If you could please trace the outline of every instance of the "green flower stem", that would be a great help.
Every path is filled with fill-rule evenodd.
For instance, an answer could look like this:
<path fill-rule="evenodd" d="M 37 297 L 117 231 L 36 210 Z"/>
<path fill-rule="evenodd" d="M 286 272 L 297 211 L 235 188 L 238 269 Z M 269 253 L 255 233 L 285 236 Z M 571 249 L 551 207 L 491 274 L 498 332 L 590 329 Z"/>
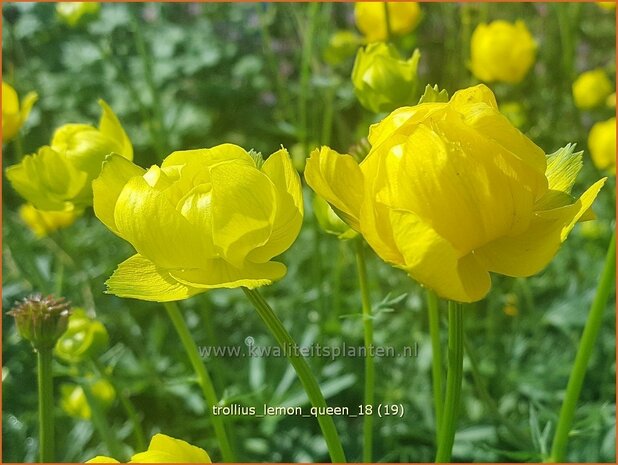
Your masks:
<path fill-rule="evenodd" d="M 305 152 L 308 153 L 308 136 L 309 132 L 308 127 L 308 117 L 307 104 L 309 96 L 309 88 L 311 73 L 311 61 L 313 54 L 313 46 L 315 39 L 315 32 L 317 21 L 317 14 L 321 4 L 313 2 L 307 6 L 308 10 L 308 25 L 303 34 L 300 70 L 300 90 L 298 102 L 299 132 L 299 138 Z"/>
<path fill-rule="evenodd" d="M 45 463 L 54 462 L 54 419 L 53 415 L 54 401 L 53 388 L 52 365 L 52 348 L 37 349 L 38 400 L 39 404 L 39 452 L 40 462 Z"/>
<path fill-rule="evenodd" d="M 243 287 L 242 289 L 271 333 L 287 355 L 288 359 L 294 368 L 313 407 L 325 408 L 327 405 L 319 386 L 307 362 L 299 353 L 298 346 L 287 331 L 272 309 L 257 290 Z M 331 416 L 327 415 L 320 415 L 318 420 L 327 445 L 332 462 L 344 463 L 346 460 L 340 439 Z"/>
<path fill-rule="evenodd" d="M 364 253 L 363 242 L 360 237 L 355 240 L 358 277 L 361 295 L 365 350 L 365 375 L 364 398 L 364 406 L 374 405 L 375 372 L 374 359 L 369 349 L 373 346 L 373 320 Z M 369 463 L 372 462 L 373 430 L 373 415 L 363 415 L 363 462 Z"/>
<path fill-rule="evenodd" d="M 180 338 L 186 353 L 191 363 L 196 374 L 205 399 L 210 408 L 218 404 L 218 398 L 211 379 L 205 365 L 202 360 L 198 349 L 185 322 L 178 305 L 174 302 L 165 302 L 164 305 L 169 316 Z M 223 421 L 223 417 L 218 415 L 211 415 L 211 420 L 220 448 L 223 461 L 228 462 L 233 462 L 235 461 L 226 432 Z"/>
<path fill-rule="evenodd" d="M 385 19 L 386 32 L 387 34 L 386 38 L 386 42 L 390 42 L 392 39 L 392 31 L 390 13 L 387 2 L 384 2 L 383 4 Z"/>
<path fill-rule="evenodd" d="M 579 344 L 575 360 L 568 383 L 565 397 L 562 405 L 550 456 L 546 461 L 554 463 L 564 462 L 566 458 L 568 437 L 570 432 L 577 404 L 590 358 L 603 320 L 603 314 L 614 283 L 616 271 L 616 234 L 614 230 L 608 249 L 604 267 L 594 300 L 590 309 L 586 324 Z"/>
<path fill-rule="evenodd" d="M 432 351 L 432 381 L 435 421 L 436 435 L 436 444 L 438 444 L 441 422 L 443 411 L 443 391 L 442 358 L 440 337 L 439 330 L 440 331 L 438 298 L 434 292 L 428 289 L 427 292 L 428 317 Z"/>
<path fill-rule="evenodd" d="M 445 403 L 441 423 L 437 452 L 435 462 L 438 463 L 447 463 L 451 461 L 452 450 L 459 412 L 463 374 L 463 311 L 462 304 L 450 301 L 448 310 L 449 318 L 448 335 L 448 368 L 446 386 Z"/>
<path fill-rule="evenodd" d="M 111 384 L 117 394 L 121 404 L 127 416 L 133 427 L 133 431 L 135 439 L 135 449 L 141 451 L 146 449 L 145 435 L 136 410 L 133 404 L 122 387 L 118 385 L 114 378 L 107 373 L 105 369 L 98 360 L 92 359 L 93 364 L 97 374 Z"/>
<path fill-rule="evenodd" d="M 125 460 L 125 455 L 121 446 L 111 428 L 104 411 L 95 395 L 94 395 L 88 382 L 86 379 L 81 385 L 88 404 L 90 408 L 92 421 L 102 440 L 105 444 L 107 448 L 107 452 L 115 458 L 121 461 Z"/>

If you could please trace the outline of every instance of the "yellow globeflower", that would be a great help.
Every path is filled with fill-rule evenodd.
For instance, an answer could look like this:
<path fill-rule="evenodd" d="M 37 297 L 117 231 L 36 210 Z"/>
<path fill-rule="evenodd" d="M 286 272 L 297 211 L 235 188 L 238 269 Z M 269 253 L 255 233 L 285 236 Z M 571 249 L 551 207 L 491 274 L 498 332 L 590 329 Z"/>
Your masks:
<path fill-rule="evenodd" d="M 54 231 L 70 226 L 80 214 L 74 211 L 53 211 L 37 210 L 32 204 L 28 203 L 22 205 L 19 210 L 19 215 L 26 225 L 34 232 L 37 237 L 43 237 Z"/>
<path fill-rule="evenodd" d="M 82 387 L 78 385 L 70 384 L 62 384 L 60 387 L 60 406 L 69 416 L 87 420 L 91 418 L 92 411 Z M 100 406 L 106 409 L 112 406 L 116 396 L 113 386 L 107 380 L 101 379 L 91 384 L 90 387 L 92 394 L 98 402 Z"/>
<path fill-rule="evenodd" d="M 70 27 L 76 27 L 87 15 L 94 15 L 98 13 L 100 9 L 100 2 L 58 2 L 56 6 L 56 13 L 59 18 Z"/>
<path fill-rule="evenodd" d="M 514 84 L 521 82 L 535 62 L 537 45 L 523 21 L 517 21 L 513 24 L 502 20 L 496 20 L 489 24 L 479 24 L 471 36 L 471 71 L 480 80 L 487 82 L 497 81 Z"/>
<path fill-rule="evenodd" d="M 403 59 L 395 47 L 389 44 L 380 42 L 370 44 L 366 47 L 358 50 L 351 76 L 356 96 L 364 107 L 376 113 L 390 111 L 404 105 L 410 104 L 417 92 L 417 70 L 421 52 L 415 50 L 409 59 Z"/>
<path fill-rule="evenodd" d="M 4 142 L 8 142 L 16 136 L 26 120 L 34 104 L 38 98 L 37 92 L 29 92 L 24 98 L 20 104 L 18 96 L 13 87 L 3 81 L 2 84 L 2 137 Z"/>
<path fill-rule="evenodd" d="M 365 35 L 367 42 L 386 41 L 388 33 L 385 12 L 385 2 L 356 2 L 354 11 L 357 28 Z M 390 30 L 391 34 L 398 36 L 404 35 L 413 31 L 419 23 L 421 16 L 421 10 L 419 4 L 415 2 L 388 2 L 386 4 L 388 9 Z"/>
<path fill-rule="evenodd" d="M 299 233 L 303 215 L 302 191 L 298 174 L 294 169 L 287 151 L 282 148 L 263 162 L 261 156 L 231 144 L 223 144 L 213 148 L 173 152 L 160 166 L 153 166 L 147 171 L 114 154 L 105 162 L 100 176 L 93 182 L 95 215 L 110 229 L 135 247 L 137 254 L 120 264 L 107 283 L 108 292 L 119 296 L 154 301 L 171 301 L 184 299 L 212 288 L 256 287 L 270 284 L 286 275 L 286 266 L 270 260 L 290 247 Z"/>
<path fill-rule="evenodd" d="M 499 111 L 493 94 L 484 84 L 455 92 L 450 102 L 435 102 L 400 108 L 372 127 L 369 136 L 372 149 L 360 165 L 349 155 L 341 155 L 326 146 L 314 151 L 308 161 L 305 172 L 306 181 L 318 194 L 327 200 L 347 223 L 362 235 L 382 259 L 404 270 L 412 277 L 444 298 L 467 303 L 480 300 L 488 293 L 491 284 L 489 272 L 522 277 L 536 274 L 548 264 L 577 221 L 585 215 L 606 179 L 598 181 L 578 199 L 571 197 L 570 191 L 581 166 L 581 153 L 574 154 L 572 145 L 546 157 L 543 151 L 514 127 Z"/>
<path fill-rule="evenodd" d="M 152 438 L 147 451 L 135 454 L 128 463 L 212 463 L 209 455 L 201 448 L 194 446 L 182 440 L 173 438 L 163 434 L 156 434 Z M 120 463 L 115 459 L 110 457 L 98 456 L 85 463 Z"/>
<path fill-rule="evenodd" d="M 5 173 L 15 190 L 38 209 L 60 211 L 79 211 L 92 204 L 92 191 L 91 182 L 100 172 L 102 163 L 106 156 L 113 152 L 120 154 L 130 161 L 133 157 L 133 149 L 130 141 L 115 114 L 105 102 L 100 101 L 103 111 L 98 128 L 83 124 L 66 124 L 56 130 L 50 146 L 44 146 L 35 154 L 26 156 L 21 162 L 8 168 Z"/>
<path fill-rule="evenodd" d="M 590 109 L 604 104 L 612 92 L 613 88 L 611 82 L 603 69 L 598 69 L 587 71 L 581 74 L 574 82 L 572 86 L 573 97 L 576 106 L 581 109 Z"/>
<path fill-rule="evenodd" d="M 614 175 L 616 171 L 616 118 L 614 117 L 605 121 L 595 123 L 592 127 L 589 133 L 588 141 L 591 157 L 594 163 L 599 170 L 607 170 Z"/>

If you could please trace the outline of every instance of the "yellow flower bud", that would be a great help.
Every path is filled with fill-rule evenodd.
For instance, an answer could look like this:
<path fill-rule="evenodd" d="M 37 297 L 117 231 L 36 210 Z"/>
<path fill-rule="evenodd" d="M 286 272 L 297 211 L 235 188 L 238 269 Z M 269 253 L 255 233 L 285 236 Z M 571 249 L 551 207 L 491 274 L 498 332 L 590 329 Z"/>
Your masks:
<path fill-rule="evenodd" d="M 358 234 L 343 221 L 339 217 L 328 203 L 320 197 L 316 195 L 312 203 L 315 216 L 321 229 L 327 233 L 335 235 L 340 239 L 344 240 L 354 238 Z"/>
<path fill-rule="evenodd" d="M 326 146 L 314 151 L 307 162 L 305 177 L 309 185 L 335 208 L 344 221 L 361 234 L 382 259 L 404 270 L 412 277 L 444 298 L 464 302 L 478 301 L 488 293 L 491 283 L 489 272 L 518 277 L 530 276 L 542 270 L 551 260 L 578 220 L 590 218 L 589 209 L 605 181 L 599 180 L 579 198 L 572 198 L 570 191 L 581 166 L 581 153 L 573 153 L 573 146 L 568 146 L 548 156 L 499 113 L 494 94 L 484 84 L 455 92 L 449 102 L 432 102 L 398 109 L 370 129 L 369 140 L 373 148 L 359 165 L 350 155 L 341 155 Z"/>
<path fill-rule="evenodd" d="M 616 118 L 614 117 L 605 121 L 595 123 L 590 130 L 588 138 L 588 144 L 590 151 L 591 157 L 596 167 L 600 170 L 606 170 L 615 176 L 616 170 Z"/>
<path fill-rule="evenodd" d="M 31 204 L 27 203 L 22 205 L 19 210 L 19 214 L 22 220 L 34 233 L 38 238 L 43 237 L 59 229 L 65 228 L 71 225 L 79 215 L 76 211 L 52 211 L 38 210 Z"/>
<path fill-rule="evenodd" d="M 302 191 L 298 174 L 294 169 L 287 151 L 283 148 L 263 161 L 259 155 L 232 144 L 223 144 L 213 148 L 173 152 L 160 166 L 153 166 L 147 171 L 116 155 L 109 156 L 98 178 L 93 182 L 95 215 L 110 229 L 135 247 L 137 254 L 120 264 L 107 283 L 108 292 L 119 296 L 155 301 L 181 300 L 213 288 L 257 287 L 270 284 L 286 275 L 286 268 L 282 263 L 270 261 L 290 247 L 299 233 L 303 215 Z"/>
<path fill-rule="evenodd" d="M 209 455 L 202 449 L 186 442 L 163 434 L 156 434 L 152 438 L 147 451 L 133 455 L 129 463 L 212 463 Z M 110 457 L 98 456 L 85 463 L 119 463 L 118 461 Z"/>
<path fill-rule="evenodd" d="M 73 363 L 78 363 L 90 359 L 95 359 L 106 350 L 109 344 L 109 336 L 105 327 L 102 323 L 87 316 L 85 311 L 81 308 L 75 308 L 70 317 L 67 330 L 60 338 L 55 345 L 55 355 L 66 362 Z"/>
<path fill-rule="evenodd" d="M 417 93 L 417 70 L 420 57 L 420 53 L 417 49 L 408 60 L 402 59 L 395 47 L 389 44 L 380 42 L 370 44 L 364 48 L 359 48 L 352 72 L 352 80 L 357 98 L 365 108 L 376 113 L 390 111 L 402 105 L 411 104 Z"/>
<path fill-rule="evenodd" d="M 421 10 L 419 4 L 415 2 L 356 2 L 354 11 L 356 24 L 358 28 L 365 36 L 368 42 L 384 41 L 388 39 L 388 32 L 385 11 L 385 5 L 388 7 L 390 31 L 393 36 L 401 36 L 412 32 L 418 24 L 421 18 Z"/>
<path fill-rule="evenodd" d="M 517 21 L 513 24 L 502 20 L 496 20 L 489 24 L 481 24 L 476 27 L 471 38 L 471 71 L 480 81 L 491 82 L 497 81 L 514 84 L 521 82 L 535 62 L 537 45 L 523 21 Z"/>
<path fill-rule="evenodd" d="M 612 93 L 613 87 L 605 72 L 601 69 L 596 69 L 582 73 L 574 82 L 572 86 L 573 97 L 576 106 L 581 109 L 590 109 L 604 104 L 609 95 Z"/>
<path fill-rule="evenodd" d="M 59 19 L 69 26 L 73 28 L 77 26 L 85 20 L 87 16 L 94 16 L 100 11 L 100 2 L 58 2 L 56 6 L 56 13 Z"/>
<path fill-rule="evenodd" d="M 38 209 L 69 212 L 82 210 L 92 204 L 92 191 L 91 182 L 100 172 L 103 161 L 108 154 L 115 152 L 130 160 L 134 157 L 131 143 L 116 116 L 105 102 L 100 101 L 103 111 L 98 128 L 83 124 L 68 124 L 60 127 L 55 132 L 50 146 L 44 146 L 35 154 L 26 156 L 21 162 L 8 168 L 5 173 L 15 190 Z"/>
<path fill-rule="evenodd" d="M 331 35 L 328 45 L 324 52 L 324 58 L 327 63 L 334 65 L 340 64 L 341 63 L 350 57 L 352 57 L 358 48 L 363 42 L 362 38 L 352 31 L 343 30 L 341 31 L 337 31 Z"/>
<path fill-rule="evenodd" d="M 92 417 L 92 412 L 86 396 L 82 387 L 74 384 L 62 384 L 60 387 L 60 406 L 68 415 L 80 419 L 88 420 Z M 116 393 L 112 385 L 104 379 L 100 379 L 91 384 L 90 388 L 93 396 L 103 409 L 107 409 L 113 405 L 116 397 Z"/>
<path fill-rule="evenodd" d="M 2 84 L 2 137 L 4 142 L 8 142 L 16 136 L 28 117 L 33 105 L 38 100 L 38 95 L 34 92 L 29 92 L 24 98 L 20 104 L 18 96 L 13 87 L 3 81 Z"/>

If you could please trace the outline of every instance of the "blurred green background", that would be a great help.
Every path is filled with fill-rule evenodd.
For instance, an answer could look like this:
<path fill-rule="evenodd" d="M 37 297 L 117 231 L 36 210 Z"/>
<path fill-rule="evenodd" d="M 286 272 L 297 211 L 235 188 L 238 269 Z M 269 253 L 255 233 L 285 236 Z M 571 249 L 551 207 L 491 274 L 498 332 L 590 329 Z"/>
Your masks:
<path fill-rule="evenodd" d="M 96 100 L 103 97 L 117 113 L 135 148 L 135 162 L 143 167 L 156 163 L 173 150 L 206 147 L 229 142 L 270 155 L 282 144 L 290 150 L 299 170 L 310 150 L 324 143 L 343 153 L 366 137 L 368 125 L 380 119 L 357 104 L 350 78 L 355 48 L 336 63 L 325 58 L 333 32 L 354 29 L 353 4 L 188 3 L 108 4 L 73 28 L 57 18 L 54 4 L 4 3 L 3 8 L 3 79 L 13 85 L 21 96 L 34 89 L 40 96 L 22 132 L 22 152 L 14 142 L 3 146 L 4 168 L 49 142 L 54 129 L 67 122 L 97 122 L 100 113 Z M 37 460 L 36 360 L 28 343 L 21 341 L 7 312 L 15 300 L 34 292 L 62 294 L 104 323 L 110 333 L 110 348 L 99 359 L 135 405 L 147 438 L 159 431 L 207 449 L 215 461 L 220 458 L 205 406 L 187 360 L 160 305 L 105 295 L 103 283 L 118 263 L 132 254 L 130 246 L 107 230 L 89 211 L 71 227 L 39 240 L 23 223 L 17 213 L 21 200 L 3 178 L 3 462 L 25 462 Z M 597 283 L 614 222 L 615 178 L 611 178 L 595 203 L 596 222 L 578 226 L 547 270 L 527 280 L 494 276 L 490 297 L 469 309 L 466 332 L 482 377 L 482 387 L 472 374 L 471 359 L 465 359 L 462 413 L 453 455 L 456 461 L 539 461 L 548 450 L 577 345 Z M 468 69 L 470 33 L 480 21 L 523 19 L 539 45 L 535 67 L 520 85 L 490 84 L 500 103 L 517 102 L 523 131 L 549 154 L 570 141 L 587 151 L 587 133 L 593 123 L 614 115 L 613 107 L 582 112 L 574 106 L 570 86 L 580 72 L 601 66 L 615 82 L 615 13 L 593 4 L 468 4 L 435 3 L 422 5 L 422 20 L 414 32 L 399 39 L 399 48 L 410 54 L 414 46 L 422 50 L 418 82 L 443 87 L 450 93 L 478 82 Z M 431 354 L 423 290 L 402 272 L 394 270 L 371 254 L 368 265 L 374 310 L 375 343 L 397 348 L 418 343 L 418 357 L 377 359 L 376 402 L 404 404 L 404 418 L 375 418 L 375 461 L 432 461 L 435 448 L 430 371 Z M 361 345 L 363 336 L 353 246 L 319 230 L 311 209 L 312 192 L 305 190 L 305 225 L 295 245 L 283 256 L 289 274 L 263 292 L 294 337 L 305 344 Z M 612 300 L 586 378 L 570 442 L 570 461 L 615 462 L 615 320 Z M 238 417 L 229 420 L 233 446 L 239 461 L 325 461 L 329 458 L 316 420 L 296 417 L 266 418 Z M 206 360 L 224 403 L 308 406 L 301 386 L 283 358 L 210 358 Z M 243 345 L 249 335 L 260 345 L 275 344 L 239 289 L 205 293 L 181 304 L 198 345 Z M 330 405 L 355 407 L 362 403 L 362 358 L 310 359 Z M 57 406 L 57 460 L 78 463 L 108 450 L 90 421 L 74 419 Z M 336 418 L 349 461 L 360 461 L 362 419 Z M 106 414 L 127 455 L 134 449 L 131 425 L 117 400 Z M 584 167 L 574 190 L 576 194 L 602 176 L 584 153 Z M 69 365 L 56 364 L 57 385 L 76 377 Z"/>

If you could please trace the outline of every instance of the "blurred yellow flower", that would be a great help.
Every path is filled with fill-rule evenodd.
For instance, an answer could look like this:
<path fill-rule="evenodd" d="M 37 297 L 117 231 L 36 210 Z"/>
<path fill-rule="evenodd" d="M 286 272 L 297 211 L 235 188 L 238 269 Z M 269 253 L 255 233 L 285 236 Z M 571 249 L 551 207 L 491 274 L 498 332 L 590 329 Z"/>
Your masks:
<path fill-rule="evenodd" d="M 389 44 L 378 42 L 359 49 L 357 54 L 352 72 L 352 80 L 357 98 L 365 108 L 376 113 L 390 111 L 398 107 L 412 103 L 412 99 L 417 95 L 417 70 L 420 57 L 420 53 L 417 49 L 408 60 L 402 59 L 396 48 Z"/>
<path fill-rule="evenodd" d="M 603 69 L 598 69 L 587 71 L 578 76 L 576 80 L 573 82 L 572 89 L 574 101 L 576 106 L 581 109 L 590 109 L 604 104 L 613 90 L 612 84 L 607 75 Z"/>
<path fill-rule="evenodd" d="M 609 11 L 617 9 L 616 8 L 616 2 L 614 1 L 612 2 L 596 2 L 598 6 L 604 9 Z"/>
<path fill-rule="evenodd" d="M 357 49 L 363 42 L 363 38 L 351 31 L 345 30 L 337 31 L 330 36 L 328 45 L 324 52 L 324 58 L 327 63 L 334 65 L 340 64 L 349 58 L 353 56 Z"/>
<path fill-rule="evenodd" d="M 56 356 L 65 361 L 71 363 L 76 363 L 96 358 L 107 349 L 109 342 L 109 336 L 105 327 L 100 321 L 90 318 L 82 308 L 73 308 L 71 314 L 66 332 L 60 337 L 55 346 L 54 352 Z"/>
<path fill-rule="evenodd" d="M 478 25 L 471 36 L 471 71 L 479 80 L 487 82 L 497 81 L 514 84 L 521 82 L 535 62 L 537 45 L 523 21 L 517 21 L 513 24 L 502 20 L 497 20 L 487 24 L 483 23 Z"/>
<path fill-rule="evenodd" d="M 94 15 L 98 13 L 100 9 L 100 2 L 58 2 L 56 6 L 56 13 L 59 19 L 71 27 L 76 27 L 88 15 Z"/>
<path fill-rule="evenodd" d="M 612 174 L 616 174 L 616 118 L 614 117 L 605 121 L 595 123 L 590 130 L 588 138 L 588 144 L 590 151 L 591 157 L 596 167 L 600 170 L 606 170 Z"/>
<path fill-rule="evenodd" d="M 92 415 L 92 411 L 87 398 L 82 387 L 74 384 L 62 384 L 60 387 L 60 407 L 70 416 L 86 420 L 90 419 Z M 91 384 L 90 388 L 93 395 L 97 401 L 100 407 L 106 409 L 112 406 L 116 398 L 116 394 L 112 385 L 106 380 L 100 379 Z"/>
<path fill-rule="evenodd" d="M 93 183 L 95 215 L 109 228 L 136 248 L 138 253 L 121 264 L 107 282 L 108 292 L 119 296 L 154 301 L 180 300 L 213 288 L 257 287 L 270 284 L 286 275 L 286 266 L 270 260 L 290 247 L 299 233 L 303 215 L 302 191 L 298 174 L 294 169 L 287 151 L 282 148 L 263 162 L 260 155 L 231 144 L 223 144 L 213 148 L 173 152 L 160 166 L 153 166 L 147 171 L 116 155 L 110 156 L 104 164 L 101 174 Z"/>
<path fill-rule="evenodd" d="M 22 220 L 34 233 L 38 237 L 43 237 L 54 231 L 70 226 L 80 214 L 74 211 L 52 211 L 38 210 L 31 203 L 26 203 L 21 206 L 19 210 L 19 214 Z"/>
<path fill-rule="evenodd" d="M 156 434 L 152 438 L 147 451 L 135 454 L 128 463 L 212 463 L 209 455 L 202 449 L 186 442 L 163 434 Z M 112 457 L 98 456 L 85 463 L 120 463 Z"/>
<path fill-rule="evenodd" d="M 614 92 L 607 97 L 606 101 L 606 105 L 611 108 L 616 108 L 616 93 Z"/>
<path fill-rule="evenodd" d="M 120 154 L 129 160 L 133 159 L 133 149 L 130 141 L 116 116 L 108 105 L 101 100 L 100 105 L 104 109 L 98 128 L 83 124 L 66 124 L 57 129 L 54 134 L 50 146 L 41 147 L 37 154 L 28 155 L 19 163 L 6 169 L 6 175 L 15 190 L 38 209 L 58 211 L 79 211 L 92 204 L 92 191 L 91 182 L 99 174 L 103 161 L 107 155 L 113 152 Z"/>
<path fill-rule="evenodd" d="M 479 301 L 488 293 L 491 284 L 489 272 L 518 277 L 530 276 L 542 270 L 550 261 L 577 221 L 590 216 L 588 210 L 605 181 L 599 180 L 578 199 L 571 197 L 570 191 L 581 166 L 581 153 L 574 154 L 572 145 L 546 157 L 543 151 L 515 128 L 499 112 L 493 93 L 484 84 L 455 92 L 448 103 L 433 102 L 398 109 L 370 129 L 369 140 L 373 148 L 360 165 L 350 155 L 341 155 L 326 146 L 314 151 L 308 161 L 305 172 L 306 181 L 316 192 L 330 203 L 341 218 L 362 235 L 382 259 L 404 270 L 412 277 L 444 298 L 465 302 Z"/>
<path fill-rule="evenodd" d="M 2 81 L 2 136 L 3 142 L 8 142 L 16 136 L 26 120 L 34 104 L 38 98 L 37 92 L 29 92 L 24 98 L 20 104 L 18 96 L 13 87 Z"/>
<path fill-rule="evenodd" d="M 388 33 L 385 15 L 385 2 L 355 2 L 354 12 L 356 24 L 359 30 L 365 35 L 367 42 L 384 41 L 388 39 Z M 390 31 L 392 35 L 401 36 L 412 32 L 418 24 L 421 18 L 421 10 L 419 4 L 415 2 L 386 2 L 388 8 Z"/>

